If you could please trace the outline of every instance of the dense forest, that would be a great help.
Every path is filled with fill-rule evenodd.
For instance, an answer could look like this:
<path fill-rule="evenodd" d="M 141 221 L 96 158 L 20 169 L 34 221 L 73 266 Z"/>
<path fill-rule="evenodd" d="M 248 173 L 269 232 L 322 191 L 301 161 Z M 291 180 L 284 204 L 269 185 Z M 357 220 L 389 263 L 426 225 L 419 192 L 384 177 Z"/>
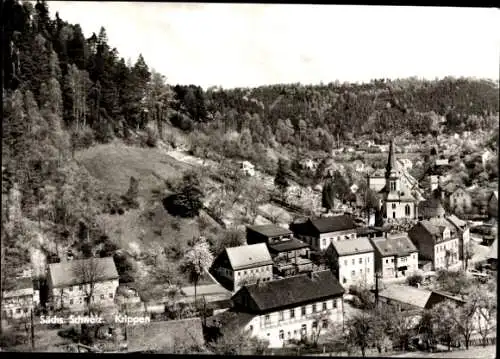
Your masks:
<path fill-rule="evenodd" d="M 2 171 L 2 239 L 7 245 L 6 255 L 21 263 L 29 261 L 31 239 L 26 233 L 26 223 L 56 238 L 105 238 L 105 233 L 95 222 L 95 217 L 106 204 L 107 195 L 74 159 L 75 151 L 100 143 L 106 143 L 116 139 L 128 140 L 132 133 L 146 133 L 145 145 L 154 146 L 158 138 L 163 140 L 164 126 L 178 127 L 190 138 L 194 149 L 208 150 L 221 156 L 251 159 L 258 163 L 266 163 L 266 149 L 300 149 L 304 151 L 326 151 L 354 136 L 367 135 L 379 143 L 401 134 L 424 135 L 439 131 L 439 124 L 444 118 L 446 132 L 457 132 L 496 128 L 499 109 L 498 84 L 486 80 L 445 78 L 440 80 L 426 81 L 417 79 L 391 80 L 380 79 L 364 84 L 332 83 L 325 85 L 286 84 L 234 89 L 211 88 L 206 91 L 195 85 L 168 85 L 165 76 L 151 69 L 140 54 L 134 63 L 119 57 L 119 49 L 109 46 L 105 27 L 86 39 L 80 25 L 67 23 L 56 14 L 54 19 L 50 18 L 46 1 L 28 2 L 5 0 L 2 4 L 2 52 L 4 56 L 2 71 L 3 102 Z"/>

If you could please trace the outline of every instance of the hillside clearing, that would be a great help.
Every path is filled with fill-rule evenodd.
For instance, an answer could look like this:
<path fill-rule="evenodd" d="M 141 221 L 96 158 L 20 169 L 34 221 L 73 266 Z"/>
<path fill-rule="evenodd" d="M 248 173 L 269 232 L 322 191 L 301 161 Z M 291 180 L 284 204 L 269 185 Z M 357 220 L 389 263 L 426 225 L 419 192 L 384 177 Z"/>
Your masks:
<path fill-rule="evenodd" d="M 76 160 L 86 168 L 92 176 L 100 180 L 105 188 L 112 192 L 122 194 L 126 192 L 128 188 L 130 179 L 132 176 L 139 179 L 139 184 L 140 196 L 148 198 L 151 194 L 151 190 L 159 185 L 163 184 L 163 180 L 181 176 L 183 172 L 191 167 L 187 164 L 177 161 L 160 150 L 153 148 L 142 148 L 129 146 L 117 143 L 99 145 L 76 153 Z"/>

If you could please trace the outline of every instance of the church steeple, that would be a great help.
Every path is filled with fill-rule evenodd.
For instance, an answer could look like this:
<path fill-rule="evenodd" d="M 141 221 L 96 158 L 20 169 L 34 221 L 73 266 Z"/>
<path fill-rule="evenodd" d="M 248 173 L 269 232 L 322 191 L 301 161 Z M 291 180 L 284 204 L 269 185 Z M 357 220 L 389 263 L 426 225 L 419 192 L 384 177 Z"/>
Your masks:
<path fill-rule="evenodd" d="M 394 152 L 393 140 L 391 139 L 389 147 L 389 151 L 388 160 L 386 168 L 386 178 L 390 177 L 392 173 L 396 171 L 395 157 Z"/>

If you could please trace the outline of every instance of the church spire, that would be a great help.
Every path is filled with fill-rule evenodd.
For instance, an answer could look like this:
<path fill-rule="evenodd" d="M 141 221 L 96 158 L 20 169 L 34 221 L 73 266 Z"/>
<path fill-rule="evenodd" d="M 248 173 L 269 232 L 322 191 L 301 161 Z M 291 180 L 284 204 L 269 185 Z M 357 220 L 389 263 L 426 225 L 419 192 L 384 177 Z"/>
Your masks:
<path fill-rule="evenodd" d="M 394 151 L 393 140 L 391 139 L 389 147 L 389 151 L 388 160 L 386 168 L 386 175 L 387 177 L 390 176 L 391 172 L 396 170 L 395 159 Z"/>

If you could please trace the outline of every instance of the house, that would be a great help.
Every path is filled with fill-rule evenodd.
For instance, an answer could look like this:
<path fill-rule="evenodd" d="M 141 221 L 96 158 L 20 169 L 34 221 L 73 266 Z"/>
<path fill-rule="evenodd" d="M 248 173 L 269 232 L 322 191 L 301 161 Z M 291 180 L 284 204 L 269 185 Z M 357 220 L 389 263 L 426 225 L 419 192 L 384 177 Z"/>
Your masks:
<path fill-rule="evenodd" d="M 454 302 L 458 305 L 462 305 L 466 302 L 460 298 L 438 291 L 431 291 L 426 289 L 413 287 L 405 285 L 389 285 L 378 292 L 378 301 L 380 306 L 385 307 L 391 307 L 400 312 L 407 312 L 409 316 L 411 316 L 414 321 L 415 325 L 418 325 L 421 315 L 423 311 L 431 309 L 436 305 L 445 301 L 450 301 Z"/>
<path fill-rule="evenodd" d="M 309 258 L 310 245 L 292 236 L 293 233 L 289 230 L 272 224 L 268 225 L 264 225 L 247 227 L 247 244 L 262 243 L 266 243 L 274 263 L 273 266 L 273 272 L 280 276 L 288 276 L 298 274 L 304 272 L 312 271 L 312 262 Z"/>
<path fill-rule="evenodd" d="M 357 239 L 342 241 L 336 241 L 332 242 L 326 252 L 332 267 L 333 272 L 336 273 L 338 279 L 344 288 L 348 288 L 352 285 L 358 285 L 364 287 L 370 287 L 374 282 L 374 249 L 370 242 L 367 238 L 357 238 Z"/>
<path fill-rule="evenodd" d="M 269 282 L 260 282 L 256 284 L 244 286 L 232 297 L 233 307 L 231 311 L 238 314 L 239 324 L 238 330 L 248 330 L 253 336 L 269 341 L 269 347 L 274 348 L 281 347 L 293 340 L 299 340 L 304 337 L 310 339 L 314 335 L 325 333 L 330 325 L 343 322 L 343 298 L 344 290 L 332 273 L 329 270 L 294 276 Z"/>
<path fill-rule="evenodd" d="M 445 217 L 448 222 L 452 224 L 455 229 L 456 230 L 459 242 L 459 259 L 462 260 L 465 258 L 467 248 L 470 242 L 470 228 L 468 224 L 464 221 L 452 214 Z"/>
<path fill-rule="evenodd" d="M 402 234 L 389 235 L 386 237 L 374 238 L 370 240 L 374 248 L 375 266 L 375 272 L 380 273 L 383 279 L 401 277 L 418 270 L 418 250 L 407 235 L 408 234 L 400 233 Z"/>
<path fill-rule="evenodd" d="M 373 238 L 386 236 L 387 234 L 388 229 L 386 228 L 371 226 L 367 226 L 369 227 L 361 227 L 357 228 L 356 233 L 357 231 L 357 238 L 369 238 L 367 239 Z"/>
<path fill-rule="evenodd" d="M 418 219 L 444 218 L 445 214 L 445 210 L 442 205 L 440 198 L 438 198 L 438 195 L 433 195 L 428 199 L 423 201 L 418 204 Z"/>
<path fill-rule="evenodd" d="M 487 255 L 487 261 L 493 269 L 497 269 L 498 246 L 497 242 L 499 240 L 496 238 L 493 242 L 491 246 L 490 245 L 490 250 Z"/>
<path fill-rule="evenodd" d="M 439 218 L 433 218 L 433 219 L 421 221 L 411 228 L 408 234 L 413 243 L 417 248 L 419 252 L 419 257 L 424 260 L 428 260 L 432 261 L 432 266 L 433 270 L 442 269 L 454 264 L 458 263 L 459 257 L 459 241 L 457 233 L 454 227 L 450 222 L 445 219 Z"/>
<path fill-rule="evenodd" d="M 174 353 L 181 349 L 202 348 L 205 343 L 203 333 L 202 321 L 201 318 L 191 318 L 187 319 L 163 321 L 152 321 L 143 324 L 129 325 L 127 328 L 127 352 L 151 352 Z"/>
<path fill-rule="evenodd" d="M 116 292 L 119 285 L 119 276 L 112 256 L 103 258 L 96 258 L 80 259 L 57 263 L 48 264 L 48 277 L 49 299 L 51 302 L 50 309 L 66 309 L 77 312 L 86 310 L 88 301 L 91 306 L 103 307 L 114 306 L 114 301 Z"/>
<path fill-rule="evenodd" d="M 488 203 L 488 213 L 491 218 L 493 218 L 497 219 L 498 217 L 498 191 L 493 191 L 489 198 Z"/>
<path fill-rule="evenodd" d="M 301 162 L 301 167 L 312 172 L 316 171 L 318 165 L 316 162 L 311 159 L 306 159 L 302 161 Z"/>
<path fill-rule="evenodd" d="M 30 277 L 24 277 L 16 279 L 12 288 L 3 291 L 2 304 L 2 317 L 15 320 L 23 318 L 28 318 L 31 314 L 31 310 L 33 310 L 36 302 L 36 298 L 34 290 L 32 278 Z"/>
<path fill-rule="evenodd" d="M 246 175 L 250 176 L 254 176 L 255 174 L 255 166 L 251 163 L 247 161 L 244 161 L 240 163 L 240 170 Z"/>
<path fill-rule="evenodd" d="M 290 225 L 290 228 L 296 237 L 303 240 L 310 245 L 313 250 L 320 251 L 326 250 L 331 242 L 336 241 L 347 240 L 356 238 L 356 229 L 357 227 L 353 219 L 350 215 L 340 215 L 328 217 L 308 219 L 305 223 L 294 223 Z"/>
<path fill-rule="evenodd" d="M 472 199 L 470 193 L 463 188 L 460 187 L 454 190 L 449 197 L 449 205 L 452 211 L 456 213 L 464 213 L 469 211 L 472 207 Z"/>
<path fill-rule="evenodd" d="M 256 244 L 246 245 L 230 248 L 226 248 L 214 261 L 211 267 L 211 272 L 214 272 L 221 284 L 232 291 L 237 291 L 240 287 L 246 283 L 254 283 L 259 279 L 265 282 L 272 280 L 273 276 L 272 269 L 273 262 L 267 247 L 266 243 L 260 243 Z"/>
<path fill-rule="evenodd" d="M 368 186 L 377 193 L 382 202 L 382 209 L 384 218 L 391 219 L 403 219 L 401 218 L 413 219 L 417 218 L 418 213 L 418 200 L 412 192 L 414 185 L 410 184 L 399 167 L 395 158 L 393 141 L 390 141 L 388 159 L 384 176 L 382 179 L 382 173 L 372 174 L 368 179 Z"/>

